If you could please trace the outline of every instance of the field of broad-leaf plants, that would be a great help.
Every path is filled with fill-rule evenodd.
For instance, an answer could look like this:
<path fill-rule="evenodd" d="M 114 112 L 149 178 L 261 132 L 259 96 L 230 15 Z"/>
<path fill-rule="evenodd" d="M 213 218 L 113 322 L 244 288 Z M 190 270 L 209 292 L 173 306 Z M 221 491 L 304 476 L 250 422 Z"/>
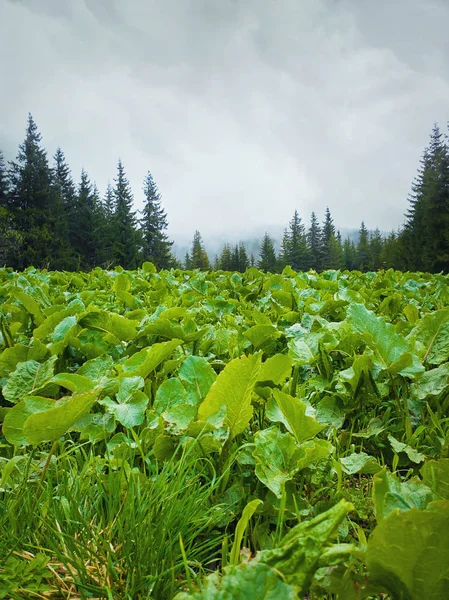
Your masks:
<path fill-rule="evenodd" d="M 449 596 L 449 276 L 389 271 L 363 274 L 356 272 L 296 273 L 287 267 L 282 275 L 265 274 L 253 268 L 245 273 L 158 271 L 146 262 L 134 272 L 97 270 L 87 273 L 0 270 L 0 598 L 202 599 L 207 600 L 362 599 L 447 600 Z"/>

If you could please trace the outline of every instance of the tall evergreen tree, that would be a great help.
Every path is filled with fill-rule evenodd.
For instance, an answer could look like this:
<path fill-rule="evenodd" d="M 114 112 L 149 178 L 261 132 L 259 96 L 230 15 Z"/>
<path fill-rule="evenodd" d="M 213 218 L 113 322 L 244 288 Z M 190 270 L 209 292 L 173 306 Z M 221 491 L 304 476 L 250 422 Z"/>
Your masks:
<path fill-rule="evenodd" d="M 77 266 L 75 254 L 72 243 L 76 205 L 76 189 L 71 174 L 69 166 L 66 162 L 65 157 L 61 149 L 58 147 L 54 156 L 54 165 L 52 171 L 51 190 L 54 198 L 54 202 L 56 219 L 53 226 L 56 244 L 54 248 L 54 259 L 53 268 L 74 270 Z"/>
<path fill-rule="evenodd" d="M 210 264 L 209 259 L 202 240 L 201 235 L 199 231 L 195 231 L 192 244 L 192 249 L 190 255 L 191 269 L 210 270 Z"/>
<path fill-rule="evenodd" d="M 406 222 L 402 238 L 405 254 L 408 258 L 408 268 L 429 271 L 449 270 L 449 153 L 447 145 L 437 125 L 435 125 L 431 134 L 429 146 L 425 149 L 417 176 L 412 185 L 412 191 L 409 197 L 410 206 L 406 216 Z"/>
<path fill-rule="evenodd" d="M 332 269 L 339 268 L 340 258 L 339 260 L 338 244 L 336 240 L 336 231 L 330 211 L 329 207 L 326 207 L 325 218 L 322 229 L 321 236 L 321 269 Z"/>
<path fill-rule="evenodd" d="M 218 260 L 219 270 L 230 271 L 232 270 L 232 251 L 230 245 L 227 243 L 225 243 L 219 256 Z"/>
<path fill-rule="evenodd" d="M 114 263 L 120 265 L 126 269 L 133 269 L 137 268 L 138 258 L 138 236 L 136 230 L 136 218 L 133 210 L 133 197 L 128 179 L 126 177 L 125 171 L 121 160 L 118 161 L 117 174 L 114 191 L 115 207 L 113 222 L 114 239 L 113 256 Z"/>
<path fill-rule="evenodd" d="M 308 258 L 308 252 L 306 235 L 304 226 L 297 210 L 295 210 L 294 214 L 289 224 L 288 241 L 288 259 L 287 264 L 291 265 L 291 267 L 297 271 L 304 270 L 307 268 Z"/>
<path fill-rule="evenodd" d="M 368 231 L 363 221 L 362 220 L 361 226 L 359 232 L 359 238 L 357 246 L 357 268 L 361 271 L 367 271 L 371 266 L 370 255 L 369 240 L 369 236 Z"/>
<path fill-rule="evenodd" d="M 143 217 L 140 222 L 142 241 L 142 254 L 143 260 L 148 260 L 152 262 L 159 268 L 169 268 L 172 262 L 171 247 L 173 242 L 169 241 L 168 236 L 165 232 L 168 226 L 167 217 L 166 213 L 161 205 L 161 196 L 150 172 L 148 172 L 144 182 L 145 205 L 143 211 Z"/>
<path fill-rule="evenodd" d="M 98 265 L 108 269 L 114 262 L 114 231 L 115 225 L 114 221 L 115 207 L 115 199 L 112 186 L 108 183 L 105 195 L 102 201 L 98 201 L 99 225 L 97 229 L 98 244 L 97 249 L 97 257 Z"/>
<path fill-rule="evenodd" d="M 377 270 L 382 267 L 381 254 L 384 242 L 383 238 L 378 228 L 369 236 L 369 243 L 370 265 L 370 270 Z"/>
<path fill-rule="evenodd" d="M 51 191 L 51 172 L 49 167 L 45 150 L 41 146 L 41 136 L 30 113 L 28 120 L 25 140 L 20 146 L 16 161 L 10 163 L 9 174 L 10 187 L 7 204 L 14 226 L 21 236 L 21 247 L 14 258 L 12 266 L 21 269 L 29 265 L 44 267 L 51 265 L 54 257 L 53 233 L 52 225 L 62 216 L 57 214 L 57 207 L 54 202 L 54 196 Z"/>
<path fill-rule="evenodd" d="M 313 269 L 318 271 L 321 267 L 322 246 L 322 242 L 321 229 L 315 212 L 312 212 L 310 226 L 307 234 L 307 238 L 309 250 L 309 267 Z"/>
<path fill-rule="evenodd" d="M 261 243 L 259 254 L 259 260 L 257 264 L 258 268 L 263 270 L 267 272 L 276 272 L 277 263 L 276 254 L 273 240 L 266 232 Z"/>
<path fill-rule="evenodd" d="M 76 257 L 77 265 L 77 269 L 89 270 L 96 266 L 98 258 L 98 253 L 99 245 L 101 241 L 98 236 L 99 216 L 99 202 L 95 188 L 91 184 L 87 172 L 83 169 L 81 173 L 81 177 L 77 192 L 74 210 L 71 220 L 71 229 L 72 247 Z"/>
<path fill-rule="evenodd" d="M 250 263 L 248 256 L 246 247 L 244 243 L 243 242 L 239 242 L 239 266 L 238 270 L 241 272 L 245 272 L 249 267 Z"/>
<path fill-rule="evenodd" d="M 3 154 L 0 150 L 0 266 L 13 266 L 17 255 L 20 251 L 22 243 L 22 237 L 19 231 L 16 230 L 14 221 L 8 205 L 8 198 L 9 184 L 7 170 Z"/>
<path fill-rule="evenodd" d="M 348 238 L 344 240 L 342 254 L 343 252 L 343 265 L 344 269 L 349 270 L 354 270 L 357 265 L 357 251 L 354 242 Z"/>

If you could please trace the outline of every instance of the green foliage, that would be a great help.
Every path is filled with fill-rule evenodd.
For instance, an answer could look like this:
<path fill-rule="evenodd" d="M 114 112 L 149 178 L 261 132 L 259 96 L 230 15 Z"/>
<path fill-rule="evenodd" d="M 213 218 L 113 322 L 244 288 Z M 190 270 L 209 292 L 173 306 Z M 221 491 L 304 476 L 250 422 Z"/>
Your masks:
<path fill-rule="evenodd" d="M 392 271 L 366 274 L 334 271 L 298 273 L 287 266 L 282 274 L 266 274 L 253 268 L 244 272 L 159 271 L 148 261 L 137 271 L 46 272 L 31 268 L 21 273 L 0 268 L 0 528 L 0 558 L 8 597 L 31 597 L 33 593 L 121 598 L 174 597 L 178 592 L 191 597 L 307 597 L 360 599 L 386 593 L 406 598 L 422 597 L 424 581 L 429 597 L 439 598 L 446 583 L 443 566 L 422 573 L 428 550 L 432 560 L 446 559 L 440 538 L 446 527 L 442 513 L 448 498 L 449 428 L 447 417 L 449 381 L 446 336 L 447 276 Z M 24 572 L 40 550 L 46 555 L 42 565 Z M 408 562 L 393 561 L 393 554 L 409 556 Z M 10 588 L 12 572 L 22 588 Z"/>

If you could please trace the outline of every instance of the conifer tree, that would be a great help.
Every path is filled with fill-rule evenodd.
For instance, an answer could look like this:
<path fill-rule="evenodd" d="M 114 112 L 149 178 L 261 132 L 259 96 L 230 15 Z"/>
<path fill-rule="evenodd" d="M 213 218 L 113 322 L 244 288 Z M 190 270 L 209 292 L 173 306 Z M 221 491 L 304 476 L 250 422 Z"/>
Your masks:
<path fill-rule="evenodd" d="M 74 212 L 71 218 L 71 235 L 72 247 L 76 257 L 77 269 L 85 270 L 89 270 L 96 266 L 97 262 L 98 248 L 99 241 L 97 236 L 98 218 L 99 214 L 98 200 L 95 189 L 90 182 L 87 172 L 83 169 L 81 173 L 81 177 L 77 192 Z"/>
<path fill-rule="evenodd" d="M 249 266 L 249 260 L 245 244 L 243 242 L 239 242 L 239 268 L 238 270 L 242 273 L 246 271 Z"/>
<path fill-rule="evenodd" d="M 412 192 L 409 197 L 410 207 L 406 215 L 406 222 L 402 238 L 402 243 L 405 251 L 404 256 L 408 261 L 407 268 L 433 272 L 441 270 L 449 271 L 449 153 L 447 145 L 437 125 L 435 125 L 431 134 L 429 146 L 425 150 L 420 165 L 418 175 L 412 185 Z"/>
<path fill-rule="evenodd" d="M 195 231 L 192 244 L 192 248 L 190 256 L 191 267 L 189 267 L 193 269 L 208 270 L 210 269 L 210 262 L 202 241 L 201 235 L 199 231 Z"/>
<path fill-rule="evenodd" d="M 76 206 L 76 189 L 71 174 L 69 166 L 66 162 L 64 154 L 58 147 L 53 158 L 54 162 L 54 166 L 52 170 L 51 188 L 55 210 L 56 219 L 53 226 L 55 243 L 53 268 L 73 270 L 77 267 L 77 263 L 75 253 L 72 244 Z"/>
<path fill-rule="evenodd" d="M 99 220 L 99 225 L 97 230 L 98 242 L 97 257 L 98 261 L 98 265 L 108 269 L 114 262 L 114 229 L 115 199 L 113 189 L 110 183 L 108 183 L 105 195 L 102 201 L 98 202 Z"/>
<path fill-rule="evenodd" d="M 381 259 L 381 255 L 383 244 L 383 239 L 381 233 L 377 227 L 376 229 L 369 237 L 369 244 L 370 266 L 370 270 L 377 270 L 381 268 L 382 264 Z"/>
<path fill-rule="evenodd" d="M 299 215 L 296 209 L 288 227 L 290 228 L 289 234 L 290 248 L 289 263 L 295 271 L 306 270 L 308 260 L 308 252 L 305 228 Z"/>
<path fill-rule="evenodd" d="M 232 253 L 230 245 L 227 243 L 225 243 L 219 256 L 218 261 L 219 269 L 221 270 L 228 271 L 232 270 Z"/>
<path fill-rule="evenodd" d="M 357 251 L 354 242 L 348 238 L 346 238 L 343 243 L 343 247 L 342 251 L 343 255 L 343 265 L 344 269 L 349 270 L 354 270 L 357 265 Z"/>
<path fill-rule="evenodd" d="M 171 249 L 173 242 L 169 241 L 167 234 L 165 232 L 168 226 L 167 216 L 161 205 L 161 196 L 150 172 L 148 172 L 144 182 L 145 205 L 143 211 L 143 217 L 140 222 L 142 241 L 142 256 L 143 260 L 153 262 L 159 268 L 165 269 L 171 266 L 172 260 Z"/>
<path fill-rule="evenodd" d="M 370 269 L 371 265 L 370 257 L 369 240 L 369 236 L 368 231 L 363 221 L 362 220 L 361 226 L 359 232 L 359 238 L 357 246 L 357 269 L 361 271 L 366 271 Z"/>
<path fill-rule="evenodd" d="M 184 268 L 185 270 L 189 270 L 193 269 L 192 262 L 189 252 L 186 252 L 184 260 Z"/>
<path fill-rule="evenodd" d="M 334 269 L 339 268 L 340 259 L 338 249 L 338 244 L 336 240 L 336 231 L 330 211 L 329 207 L 326 207 L 325 218 L 322 229 L 321 238 L 321 269 L 325 270 L 328 269 Z"/>
<path fill-rule="evenodd" d="M 126 177 L 125 171 L 121 160 L 119 160 L 117 170 L 117 176 L 115 180 L 114 196 L 115 210 L 113 218 L 113 230 L 114 234 L 113 255 L 114 264 L 120 265 L 126 269 L 133 269 L 137 268 L 138 258 L 138 236 L 136 230 L 136 219 L 133 210 L 133 197 L 128 179 Z"/>
<path fill-rule="evenodd" d="M 267 272 L 275 272 L 277 264 L 276 254 L 273 241 L 269 234 L 265 232 L 263 239 L 261 243 L 259 254 L 259 260 L 257 264 L 258 268 L 263 270 Z"/>
<path fill-rule="evenodd" d="M 41 136 L 30 113 L 28 120 L 25 140 L 19 147 L 19 151 L 15 162 L 10 162 L 9 175 L 10 187 L 8 195 L 8 209 L 14 225 L 14 229 L 19 232 L 21 239 L 21 246 L 14 258 L 12 266 L 19 269 L 32 265 L 39 267 L 51 266 L 54 258 L 54 233 L 53 224 L 64 217 L 58 213 L 58 209 L 51 191 L 51 172 L 49 167 L 45 150 L 41 148 Z"/>
<path fill-rule="evenodd" d="M 19 231 L 15 227 L 14 221 L 8 205 L 8 198 L 9 184 L 6 165 L 3 154 L 0 150 L 0 266 L 13 266 L 16 258 L 20 250 L 22 242 L 22 237 Z"/>
<path fill-rule="evenodd" d="M 309 267 L 317 271 L 321 269 L 322 246 L 322 242 L 321 229 L 315 212 L 312 212 L 311 216 L 311 220 L 310 227 L 307 234 L 307 238 L 309 250 Z"/>
<path fill-rule="evenodd" d="M 277 260 L 277 266 L 279 273 L 289 264 L 290 256 L 290 238 L 288 230 L 284 229 L 279 252 Z"/>

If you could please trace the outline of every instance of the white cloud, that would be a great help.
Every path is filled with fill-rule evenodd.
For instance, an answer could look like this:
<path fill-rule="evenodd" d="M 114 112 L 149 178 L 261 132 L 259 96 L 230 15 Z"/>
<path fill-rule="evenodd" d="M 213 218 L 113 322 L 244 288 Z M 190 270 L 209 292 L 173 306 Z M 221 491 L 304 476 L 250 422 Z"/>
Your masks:
<path fill-rule="evenodd" d="M 195 228 L 207 236 L 224 234 L 248 236 L 253 231 L 286 225 L 296 207 L 307 222 L 313 209 L 321 218 L 328 204 L 339 227 L 358 227 L 363 218 L 370 228 L 392 229 L 402 222 L 408 191 L 433 122 L 446 123 L 449 86 L 449 5 L 442 0 L 382 0 L 374 4 L 365 0 L 177 0 L 120 2 L 116 0 L 0 0 L 0 40 L 2 93 L 0 97 L 0 145 L 11 157 L 22 139 L 28 110 L 34 115 L 50 153 L 60 144 L 77 179 L 83 165 L 102 190 L 114 176 L 118 156 L 122 158 L 139 206 L 142 200 L 141 183 L 149 168 L 162 193 L 173 236 L 191 238 Z"/>

